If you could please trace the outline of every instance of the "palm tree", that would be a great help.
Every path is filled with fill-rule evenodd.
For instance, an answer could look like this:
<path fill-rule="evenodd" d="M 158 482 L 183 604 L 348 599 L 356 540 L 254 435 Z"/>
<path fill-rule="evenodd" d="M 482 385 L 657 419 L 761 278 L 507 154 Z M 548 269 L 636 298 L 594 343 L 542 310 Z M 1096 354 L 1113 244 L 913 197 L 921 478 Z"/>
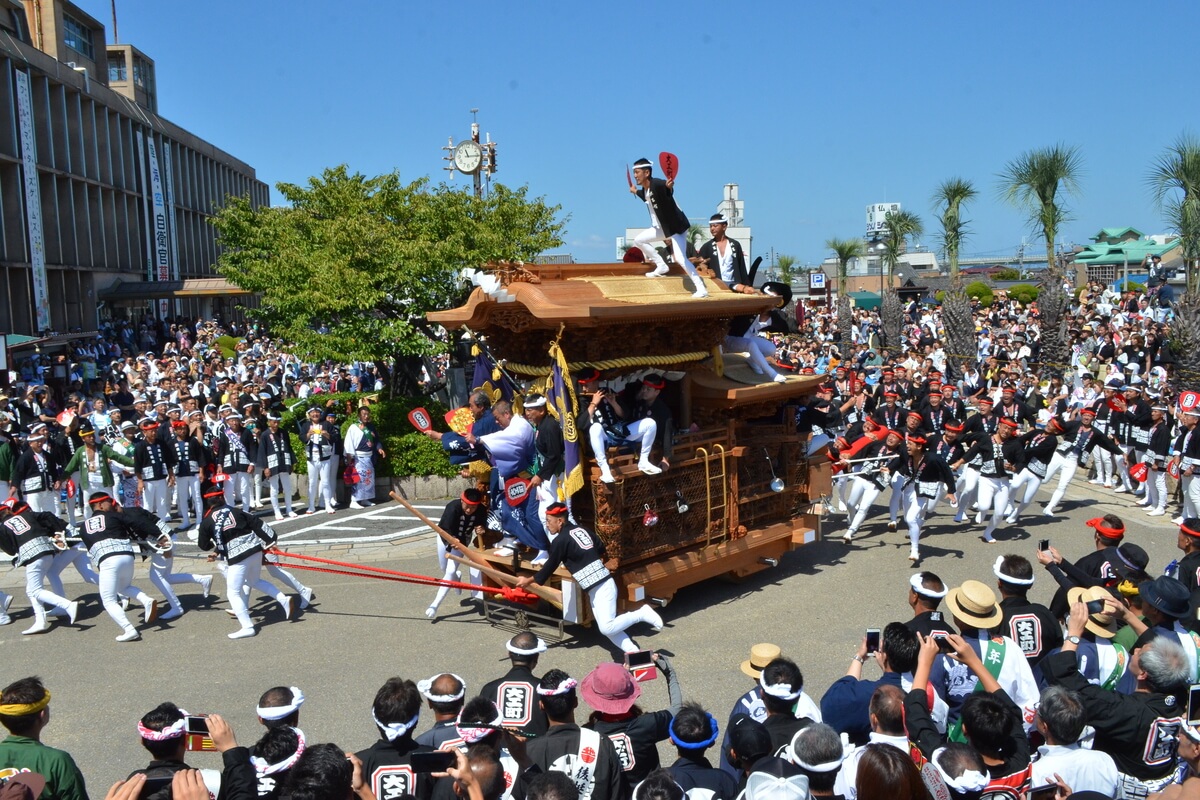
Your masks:
<path fill-rule="evenodd" d="M 1058 192 L 1078 194 L 1081 160 L 1077 147 L 1060 144 L 1028 151 L 1008 163 L 1000 174 L 1000 196 L 1009 202 L 1028 211 L 1031 226 L 1042 233 L 1045 240 L 1048 268 L 1039 298 L 1043 363 L 1054 369 L 1065 369 L 1067 360 L 1067 310 L 1070 300 L 1064 288 L 1064 271 L 1055 256 L 1055 244 L 1060 226 L 1068 219 L 1066 211 L 1058 201 Z"/>
<path fill-rule="evenodd" d="M 1200 139 L 1185 134 L 1180 136 L 1156 161 L 1147 179 L 1155 201 L 1179 236 L 1186 278 L 1186 291 L 1175 307 L 1175 318 L 1171 328 L 1171 346 L 1179 361 L 1179 374 L 1187 387 L 1194 390 L 1200 383 Z"/>
<path fill-rule="evenodd" d="M 933 199 L 935 205 L 940 211 L 940 220 L 942 228 L 941 240 L 949 265 L 949 273 L 952 284 L 958 280 L 958 262 L 960 247 L 968 232 L 966 221 L 961 218 L 961 206 L 979 195 L 970 180 L 955 177 L 942 181 L 935 193 Z"/>
<path fill-rule="evenodd" d="M 884 293 L 881 302 L 881 315 L 884 333 L 884 346 L 892 350 L 901 347 L 900 336 L 902 309 L 898 291 L 892 284 L 894 271 L 906 248 L 908 238 L 920 236 L 923 232 L 923 224 L 919 217 L 911 211 L 902 210 L 886 214 L 884 226 L 882 261 L 887 270 Z"/>
<path fill-rule="evenodd" d="M 795 266 L 797 262 L 795 258 L 789 255 L 777 255 L 775 267 L 777 272 L 777 281 L 790 285 L 796 272 Z"/>
<path fill-rule="evenodd" d="M 975 335 L 970 300 L 962 289 L 958 261 L 961 246 L 967 235 L 966 221 L 961 216 L 962 205 L 978 196 L 978 192 L 969 180 L 955 177 L 942 182 L 932 197 L 936 208 L 940 209 L 941 240 L 949 265 L 950 285 L 942 300 L 942 312 L 948 345 L 950 378 L 956 380 L 967 362 L 974 361 L 976 354 Z"/>
<path fill-rule="evenodd" d="M 865 244 L 861 238 L 844 239 L 832 238 L 826 241 L 825 247 L 833 251 L 838 261 L 837 286 L 838 299 L 837 320 L 843 357 L 849 357 L 852 334 L 852 318 L 853 312 L 850 298 L 846 291 L 846 281 L 848 265 L 851 260 L 865 256 Z"/>

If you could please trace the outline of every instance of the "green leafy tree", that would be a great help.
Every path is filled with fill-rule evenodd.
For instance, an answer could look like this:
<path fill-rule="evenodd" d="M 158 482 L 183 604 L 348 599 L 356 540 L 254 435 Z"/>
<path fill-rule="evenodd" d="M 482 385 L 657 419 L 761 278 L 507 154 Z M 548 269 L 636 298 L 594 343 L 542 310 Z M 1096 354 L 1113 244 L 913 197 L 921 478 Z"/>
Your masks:
<path fill-rule="evenodd" d="M 1154 163 L 1147 180 L 1156 203 L 1178 235 L 1186 277 L 1186 290 L 1175 306 L 1175 316 L 1171 326 L 1171 347 L 1178 360 L 1178 374 L 1187 389 L 1200 389 L 1200 139 L 1182 134 Z"/>
<path fill-rule="evenodd" d="M 777 281 L 790 285 L 797 272 L 796 266 L 797 262 L 795 258 L 789 255 L 778 255 L 776 261 Z"/>
<path fill-rule="evenodd" d="M 850 260 L 865 256 L 865 244 L 861 238 L 844 239 L 832 238 L 825 242 L 826 248 L 833 252 L 838 261 L 837 286 L 838 295 L 837 318 L 843 355 L 849 356 L 852 337 L 852 317 L 853 313 L 851 301 L 846 290 L 847 271 Z"/>
<path fill-rule="evenodd" d="M 1041 322 L 1043 362 L 1053 369 L 1065 369 L 1067 360 L 1067 314 L 1070 298 L 1064 287 L 1065 273 L 1055 254 L 1055 244 L 1060 227 L 1069 219 L 1065 208 L 1059 201 L 1059 193 L 1078 194 L 1082 163 L 1077 147 L 1057 144 L 1049 147 L 1027 151 L 1008 163 L 1000 174 L 999 192 L 1002 198 L 1028 212 L 1031 226 L 1044 236 L 1048 266 L 1039 299 Z"/>
<path fill-rule="evenodd" d="M 444 186 L 430 187 L 426 178 L 404 184 L 396 172 L 369 178 L 342 165 L 310 178 L 305 186 L 283 183 L 276 185 L 289 206 L 254 209 L 246 198 L 231 197 L 212 219 L 222 248 L 217 270 L 235 285 L 261 296 L 261 305 L 251 313 L 304 358 L 373 361 L 394 391 L 415 395 L 421 360 L 446 348 L 443 332 L 426 322 L 425 313 L 457 305 L 467 293 L 458 271 L 496 261 L 530 260 L 543 251 L 560 245 L 565 221 L 557 218 L 560 208 L 528 195 L 527 187 L 513 189 L 497 184 L 485 199 Z"/>
<path fill-rule="evenodd" d="M 974 324 L 969 298 L 962 288 L 959 270 L 959 258 L 961 246 L 968 233 L 966 221 L 962 216 L 962 206 L 979 194 L 970 181 L 962 178 L 954 177 L 943 181 L 936 190 L 933 199 L 941 225 L 940 239 L 947 259 L 950 277 L 950 287 L 941 300 L 949 360 L 948 365 L 951 379 L 958 379 L 967 363 L 974 361 L 976 353 Z"/>
<path fill-rule="evenodd" d="M 689 225 L 686 236 L 687 242 L 698 251 L 702 244 L 710 238 L 710 233 L 708 227 L 695 223 Z"/>
<path fill-rule="evenodd" d="M 923 232 L 923 224 L 918 215 L 908 210 L 902 210 L 897 212 L 889 212 L 885 218 L 884 227 L 882 262 L 886 270 L 886 277 L 884 293 L 881 303 L 881 315 L 884 333 L 885 347 L 894 351 L 903 346 L 900 340 L 901 319 L 903 313 L 898 291 L 893 285 L 894 271 L 906 249 L 908 238 L 920 236 Z"/>

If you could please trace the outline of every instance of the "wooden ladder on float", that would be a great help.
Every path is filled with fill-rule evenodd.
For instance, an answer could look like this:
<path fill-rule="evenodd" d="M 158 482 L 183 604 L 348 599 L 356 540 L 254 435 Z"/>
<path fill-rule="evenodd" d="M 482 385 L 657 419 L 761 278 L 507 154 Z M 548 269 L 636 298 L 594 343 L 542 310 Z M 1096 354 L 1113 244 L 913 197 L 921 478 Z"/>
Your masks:
<path fill-rule="evenodd" d="M 727 516 L 729 491 L 727 478 L 726 459 L 727 454 L 724 445 L 716 443 L 712 454 L 704 447 L 697 447 L 696 452 L 704 458 L 706 502 L 706 547 L 711 545 L 713 537 L 712 529 L 715 511 L 719 511 L 718 519 L 725 520 Z M 714 504 L 713 480 L 720 480 L 719 502 Z M 719 456 L 720 471 L 714 475 L 712 470 L 713 458 Z M 722 540 L 727 538 L 728 530 L 721 536 Z"/>

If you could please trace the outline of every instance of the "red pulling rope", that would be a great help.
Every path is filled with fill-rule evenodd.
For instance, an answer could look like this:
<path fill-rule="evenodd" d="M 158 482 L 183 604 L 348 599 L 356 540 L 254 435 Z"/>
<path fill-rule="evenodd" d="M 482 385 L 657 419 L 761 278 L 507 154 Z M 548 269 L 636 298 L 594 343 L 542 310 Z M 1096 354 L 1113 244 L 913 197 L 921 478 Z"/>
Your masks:
<path fill-rule="evenodd" d="M 490 587 L 414 574 L 361 564 L 355 564 L 309 555 L 303 555 L 274 549 L 270 549 L 269 554 L 277 558 L 281 566 L 298 569 L 352 577 L 361 577 L 435 587 L 445 587 L 498 595 L 509 601 L 530 604 L 538 602 L 538 597 L 520 588 L 506 586 Z M 339 567 L 344 569 L 332 569 L 285 561 L 282 559 L 291 559 L 307 561 Z"/>

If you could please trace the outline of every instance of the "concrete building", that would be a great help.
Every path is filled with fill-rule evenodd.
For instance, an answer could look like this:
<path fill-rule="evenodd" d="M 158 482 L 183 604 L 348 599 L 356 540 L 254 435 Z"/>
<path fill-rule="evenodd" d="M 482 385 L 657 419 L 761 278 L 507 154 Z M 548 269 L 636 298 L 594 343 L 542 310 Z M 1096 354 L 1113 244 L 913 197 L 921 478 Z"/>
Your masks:
<path fill-rule="evenodd" d="M 0 333 L 31 334 L 95 330 L 101 320 L 112 316 L 232 314 L 235 295 L 244 294 L 214 275 L 218 249 L 208 217 L 231 195 L 248 196 L 256 206 L 269 203 L 269 191 L 249 165 L 157 115 L 158 103 L 153 61 L 131 45 L 106 43 L 104 26 L 67 0 L 0 0 Z"/>

